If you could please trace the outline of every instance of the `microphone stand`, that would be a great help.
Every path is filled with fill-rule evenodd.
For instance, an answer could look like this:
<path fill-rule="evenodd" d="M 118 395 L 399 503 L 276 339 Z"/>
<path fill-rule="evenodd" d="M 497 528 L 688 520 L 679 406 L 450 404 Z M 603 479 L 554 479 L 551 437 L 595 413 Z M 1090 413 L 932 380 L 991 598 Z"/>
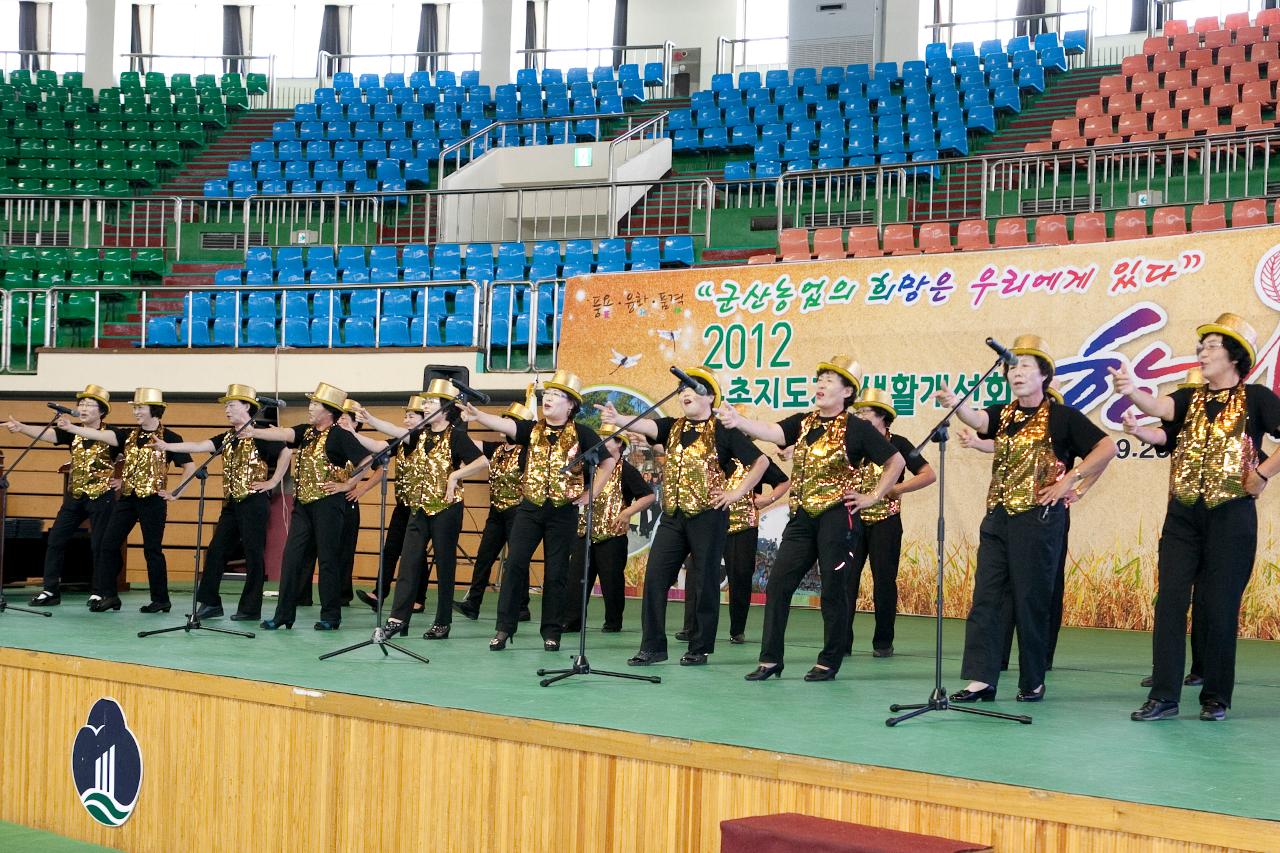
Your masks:
<path fill-rule="evenodd" d="M 225 444 L 220 442 L 204 462 L 175 488 L 174 492 L 181 493 L 192 479 L 199 480 L 199 490 L 197 516 L 197 539 L 194 554 L 194 564 L 191 614 L 187 614 L 186 622 L 182 625 L 161 629 L 138 632 L 139 638 L 179 631 L 189 632 L 195 630 L 204 630 L 229 635 L 254 638 L 255 633 L 205 625 L 197 617 L 199 608 L 198 597 L 199 586 L 203 573 L 202 557 L 203 539 L 202 535 L 204 511 L 206 499 L 205 489 L 209 466 L 213 460 L 223 455 Z M 254 422 L 251 417 L 246 423 L 235 429 L 231 436 L 233 440 L 239 437 L 243 430 Z"/>
<path fill-rule="evenodd" d="M 953 711 L 1029 724 L 1033 722 L 1032 717 L 981 709 L 964 704 L 951 704 L 942 681 L 944 555 L 945 551 L 945 462 L 950 420 L 958 409 L 973 395 L 979 385 L 997 370 L 1004 361 L 998 357 L 977 382 L 959 399 L 915 448 L 912 454 L 917 455 L 931 440 L 939 445 L 937 551 L 935 620 L 935 683 L 933 691 L 926 703 L 912 704 L 892 704 L 889 710 L 893 713 L 908 712 L 886 720 L 886 726 L 893 727 L 899 723 L 932 711 Z"/>
<path fill-rule="evenodd" d="M 385 448 L 372 456 L 363 464 L 354 470 L 351 476 L 355 477 L 376 464 L 382 467 L 380 486 L 378 569 L 375 588 L 382 591 L 385 563 L 381 558 L 386 542 L 386 513 L 388 489 L 387 465 L 397 449 L 425 430 L 431 422 L 459 404 L 464 395 L 460 394 L 446 401 L 438 411 L 401 435 L 390 440 Z M 384 604 L 390 593 L 389 587 L 386 594 L 379 596 L 375 614 L 375 626 L 369 639 L 321 655 L 319 660 L 326 660 L 372 645 L 377 647 L 385 656 L 389 656 L 388 647 L 428 665 L 429 659 L 394 642 L 386 632 L 383 617 Z"/>
<path fill-rule="evenodd" d="M 592 668 L 586 656 L 587 612 L 591 589 L 589 585 L 592 545 L 591 538 L 594 496 L 586 504 L 586 533 L 584 546 L 583 573 L 578 654 L 571 656 L 571 666 L 565 669 L 537 669 L 538 676 L 552 676 L 539 681 L 540 685 L 545 687 L 576 675 L 596 675 L 641 681 L 657 684 L 661 682 L 661 677 L 601 670 Z M 561 469 L 561 473 L 568 473 L 581 466 L 586 487 L 589 494 L 593 486 L 595 472 L 605 450 L 605 442 L 602 441 L 581 453 Z M 676 396 L 686 386 L 679 384 L 676 389 L 650 406 L 616 431 L 621 432 L 626 431 L 638 421 L 647 417 L 665 403 Z"/>
<path fill-rule="evenodd" d="M 54 416 L 42 430 L 30 442 L 11 466 L 0 468 L 0 576 L 5 566 L 5 528 L 7 524 L 7 503 L 9 487 L 9 473 L 19 465 L 47 430 L 54 428 L 61 413 L 57 411 Z M 4 596 L 2 586 L 0 586 L 0 615 L 9 610 L 45 617 L 51 617 L 53 612 L 10 605 Z"/>

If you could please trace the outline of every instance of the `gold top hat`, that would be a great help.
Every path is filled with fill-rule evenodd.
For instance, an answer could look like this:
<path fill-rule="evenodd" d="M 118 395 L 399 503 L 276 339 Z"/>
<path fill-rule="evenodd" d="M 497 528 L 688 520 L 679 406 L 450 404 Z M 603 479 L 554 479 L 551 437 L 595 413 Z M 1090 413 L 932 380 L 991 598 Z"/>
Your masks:
<path fill-rule="evenodd" d="M 1251 363 L 1256 362 L 1256 333 L 1252 326 L 1239 316 L 1233 313 L 1228 312 L 1220 315 L 1214 323 L 1201 325 L 1197 329 L 1197 335 L 1201 338 L 1209 334 L 1219 334 L 1225 337 L 1233 339 L 1244 347 L 1250 358 Z"/>
<path fill-rule="evenodd" d="M 422 395 L 425 398 L 453 398 L 458 396 L 458 391 L 450 380 L 442 378 L 432 379 L 427 389 Z"/>
<path fill-rule="evenodd" d="M 342 410 L 345 414 L 350 414 L 354 419 L 354 415 L 361 406 L 359 402 L 349 397 L 343 401 Z"/>
<path fill-rule="evenodd" d="M 817 373 L 828 371 L 835 372 L 853 384 L 856 397 L 863 387 L 863 370 L 857 361 L 847 355 L 834 355 L 829 360 L 821 362 L 817 366 Z"/>
<path fill-rule="evenodd" d="M 532 409 L 526 405 L 518 402 L 512 404 L 500 415 L 518 421 L 531 421 L 536 418 Z"/>
<path fill-rule="evenodd" d="M 404 408 L 406 412 L 410 412 L 423 413 L 426 403 L 426 399 L 420 395 L 412 395 Z"/>
<path fill-rule="evenodd" d="M 853 405 L 857 407 L 865 407 L 878 408 L 895 418 L 897 417 L 897 412 L 892 403 L 890 395 L 883 389 L 867 387 Z"/>
<path fill-rule="evenodd" d="M 1194 388 L 1205 384 L 1201 368 L 1197 366 L 1189 369 L 1184 379 L 1176 386 L 1180 389 L 1187 388 Z"/>
<path fill-rule="evenodd" d="M 625 433 L 619 430 L 615 427 L 611 427 L 606 431 L 602 431 L 599 435 L 600 441 L 605 442 L 615 438 L 621 443 L 624 450 L 629 446 L 630 440 Z"/>
<path fill-rule="evenodd" d="M 309 400 L 320 403 L 340 411 L 344 410 L 344 405 L 347 399 L 347 393 L 336 387 L 322 382 L 317 385 L 315 392 L 306 396 Z"/>
<path fill-rule="evenodd" d="M 721 383 L 715 373 L 706 367 L 698 366 L 687 368 L 686 371 L 691 377 L 698 379 L 705 383 L 713 398 L 712 408 L 717 408 L 721 405 L 722 399 Z"/>
<path fill-rule="evenodd" d="M 1047 343 L 1039 336 L 1032 334 L 1024 334 L 1015 338 L 1009 352 L 1016 356 L 1027 356 L 1040 357 L 1056 368 L 1054 359 L 1049 355 Z"/>
<path fill-rule="evenodd" d="M 167 405 L 163 399 L 162 393 L 159 389 L 143 387 L 138 387 L 135 391 L 134 397 L 131 401 L 131 405 L 136 406 L 149 406 L 154 405 L 163 407 Z"/>
<path fill-rule="evenodd" d="M 582 384 L 580 378 L 568 371 L 562 369 L 556 371 L 552 378 L 543 384 L 547 388 L 552 388 L 563 392 L 573 398 L 579 403 L 583 403 Z"/>
<path fill-rule="evenodd" d="M 98 385 L 88 384 L 84 390 L 76 395 L 77 400 L 89 398 L 95 400 L 102 404 L 105 416 L 110 410 L 110 396 L 108 391 Z"/>
<path fill-rule="evenodd" d="M 232 384 L 228 386 L 227 394 L 220 398 L 217 402 L 224 404 L 232 400 L 238 400 L 256 406 L 260 406 L 255 389 L 250 386 L 242 384 Z"/>

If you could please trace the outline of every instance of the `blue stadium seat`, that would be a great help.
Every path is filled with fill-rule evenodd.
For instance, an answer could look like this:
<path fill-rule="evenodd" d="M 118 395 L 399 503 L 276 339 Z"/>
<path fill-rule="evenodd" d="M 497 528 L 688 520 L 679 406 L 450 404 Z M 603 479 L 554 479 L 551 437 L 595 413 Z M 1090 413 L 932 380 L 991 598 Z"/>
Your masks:
<path fill-rule="evenodd" d="M 466 278 L 486 283 L 494 279 L 495 260 L 493 245 L 486 243 L 470 243 L 466 249 Z"/>
<path fill-rule="evenodd" d="M 432 265 L 432 279 L 436 281 L 454 281 L 462 278 L 461 269 L 462 258 L 460 245 L 451 243 L 441 243 L 434 246 Z"/>
<path fill-rule="evenodd" d="M 537 241 L 533 248 L 532 260 L 529 271 L 529 279 L 533 281 L 555 278 L 559 275 L 561 260 L 560 245 L 555 241 Z"/>
<path fill-rule="evenodd" d="M 278 343 L 275 320 L 271 318 L 259 317 L 250 317 L 246 324 L 244 342 L 246 346 L 274 348 Z"/>
<path fill-rule="evenodd" d="M 400 347 L 413 345 L 410 335 L 409 318 L 405 316 L 384 316 L 379 319 L 378 345 L 384 347 Z"/>
<path fill-rule="evenodd" d="M 691 267 L 694 262 L 694 245 L 692 236 L 682 235 L 663 238 L 661 250 L 661 265 L 665 267 Z"/>
<path fill-rule="evenodd" d="M 1062 46 L 1066 55 L 1078 55 L 1082 54 L 1086 51 L 1088 44 L 1088 34 L 1086 30 L 1067 31 L 1063 36 L 1063 42 Z"/>
<path fill-rule="evenodd" d="M 498 247 L 497 263 L 493 280 L 502 281 L 524 280 L 526 261 L 524 244 L 516 242 L 505 242 Z"/>
<path fill-rule="evenodd" d="M 595 272 L 621 272 L 626 270 L 627 259 L 626 240 L 618 237 L 601 241 L 598 247 L 598 258 L 595 268 Z"/>
<path fill-rule="evenodd" d="M 638 269 L 655 270 L 660 267 L 660 244 L 657 237 L 638 237 L 631 240 L 629 259 L 632 270 Z"/>

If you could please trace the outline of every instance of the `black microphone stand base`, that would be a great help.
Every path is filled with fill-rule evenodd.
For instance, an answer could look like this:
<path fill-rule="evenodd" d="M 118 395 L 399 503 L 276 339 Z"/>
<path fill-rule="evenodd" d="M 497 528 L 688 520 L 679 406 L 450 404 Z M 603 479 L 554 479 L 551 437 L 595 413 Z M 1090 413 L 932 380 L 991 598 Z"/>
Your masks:
<path fill-rule="evenodd" d="M 542 680 L 538 683 L 544 687 L 577 675 L 595 675 L 641 681 L 657 684 L 661 682 L 661 678 L 657 676 L 643 675 L 600 670 L 592 668 L 584 653 L 571 656 L 571 667 L 567 669 L 537 669 L 538 676 L 553 676 Z"/>
<path fill-rule="evenodd" d="M 424 664 L 430 664 L 429 659 L 410 650 L 390 640 L 384 628 L 380 626 L 375 628 L 370 639 L 321 655 L 319 660 L 325 660 L 369 646 L 376 646 L 385 656 L 389 656 L 388 648 L 393 649 Z"/>
<path fill-rule="evenodd" d="M 51 612 L 20 607 L 8 604 L 7 600 L 0 594 L 0 615 L 9 610 L 17 612 L 46 617 L 53 617 Z"/>
<path fill-rule="evenodd" d="M 155 630 L 138 632 L 140 638 L 179 631 L 190 632 L 194 630 L 202 630 L 254 639 L 255 633 L 215 627 L 202 624 L 193 614 L 189 614 L 184 625 Z"/>
<path fill-rule="evenodd" d="M 1025 724 L 1032 724 L 1033 720 L 1031 716 L 1010 714 L 951 703 L 944 689 L 936 687 L 926 704 L 894 704 L 888 709 L 892 712 L 907 711 L 907 713 L 887 719 L 885 724 L 889 727 L 932 711 L 953 711 L 1019 722 Z"/>

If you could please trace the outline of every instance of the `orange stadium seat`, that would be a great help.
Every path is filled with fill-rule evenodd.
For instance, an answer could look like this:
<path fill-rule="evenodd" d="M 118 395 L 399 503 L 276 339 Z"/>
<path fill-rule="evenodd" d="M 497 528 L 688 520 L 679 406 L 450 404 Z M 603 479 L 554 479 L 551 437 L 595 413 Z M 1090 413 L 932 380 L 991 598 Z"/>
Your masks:
<path fill-rule="evenodd" d="M 1144 54 L 1139 55 L 1132 55 L 1124 57 L 1121 64 L 1121 73 L 1127 76 L 1131 77 L 1137 74 L 1146 72 L 1151 70 L 1150 57 Z"/>
<path fill-rule="evenodd" d="M 1280 58 L 1280 42 L 1270 41 L 1265 41 L 1251 45 L 1249 52 L 1249 61 L 1273 63 Z"/>
<path fill-rule="evenodd" d="M 1159 208 L 1154 212 L 1151 235 L 1155 237 L 1183 235 L 1187 233 L 1186 212 L 1184 207 L 1179 205 Z"/>
<path fill-rule="evenodd" d="M 1229 66 L 1235 63 L 1246 61 L 1246 45 L 1231 45 L 1220 48 L 1217 53 L 1216 64 Z"/>
<path fill-rule="evenodd" d="M 1115 94 L 1123 93 L 1128 91 L 1128 80 L 1126 76 L 1122 75 L 1107 75 L 1099 78 L 1099 90 L 1098 94 L 1104 97 L 1108 97 Z"/>
<path fill-rule="evenodd" d="M 1169 109 L 1160 111 L 1154 114 L 1151 127 L 1151 131 L 1162 134 L 1183 130 L 1183 111 L 1179 109 Z"/>
<path fill-rule="evenodd" d="M 1227 14 L 1223 20 L 1223 28 L 1227 30 L 1237 31 L 1251 26 L 1249 14 L 1246 10 L 1246 12 L 1236 12 Z"/>
<path fill-rule="evenodd" d="M 1250 26 L 1237 29 L 1235 33 L 1235 44 L 1243 46 L 1252 46 L 1261 43 L 1265 38 L 1262 27 Z"/>
<path fill-rule="evenodd" d="M 1198 86 L 1185 87 L 1174 91 L 1174 108 L 1180 110 L 1187 110 L 1205 105 L 1206 90 Z"/>
<path fill-rule="evenodd" d="M 1163 88 L 1167 90 L 1176 90 L 1190 87 L 1195 84 L 1193 83 L 1194 72 L 1190 69 L 1183 68 L 1166 73 L 1164 80 Z"/>
<path fill-rule="evenodd" d="M 1157 73 L 1166 73 L 1172 70 L 1180 69 L 1183 64 L 1183 58 L 1181 54 L 1170 51 L 1154 54 L 1151 58 L 1150 70 Z"/>
<path fill-rule="evenodd" d="M 1101 136 L 1113 134 L 1115 132 L 1114 117 L 1109 115 L 1099 115 L 1088 118 L 1084 122 L 1083 135 L 1086 139 L 1095 139 Z"/>
<path fill-rule="evenodd" d="M 886 225 L 883 236 L 883 247 L 886 254 L 897 256 L 920 254 L 920 250 L 916 246 L 914 229 L 912 225 L 903 223 Z"/>
<path fill-rule="evenodd" d="M 999 248 L 1019 247 L 1028 245 L 1027 220 L 1021 217 L 1012 217 L 998 220 L 996 224 L 994 245 Z"/>
<path fill-rule="evenodd" d="M 782 231 L 779 241 L 779 256 L 781 260 L 791 261 L 798 260 L 808 260 L 812 258 L 809 242 L 808 231 L 802 228 L 789 228 Z"/>
<path fill-rule="evenodd" d="M 1206 203 L 1196 205 L 1192 208 L 1191 221 L 1191 231 L 1196 232 L 1226 229 L 1226 222 L 1225 205 L 1221 203 Z"/>
<path fill-rule="evenodd" d="M 1080 124 L 1079 120 L 1067 118 L 1068 119 L 1054 119 L 1051 125 L 1051 140 L 1056 141 L 1060 141 L 1080 136 Z"/>
<path fill-rule="evenodd" d="M 1073 243 L 1086 243 L 1103 242 L 1107 240 L 1107 233 L 1105 215 L 1100 212 L 1090 212 L 1076 215 L 1072 223 Z"/>
<path fill-rule="evenodd" d="M 1231 214 L 1231 227 L 1247 227 L 1265 225 L 1269 223 L 1266 199 L 1257 198 L 1238 201 L 1232 205 Z"/>
<path fill-rule="evenodd" d="M 1280 9 L 1274 8 L 1265 8 L 1259 11 L 1255 19 L 1255 25 L 1268 30 L 1269 35 L 1270 28 L 1277 27 L 1280 23 Z"/>
<path fill-rule="evenodd" d="M 1145 132 L 1132 135 L 1127 142 L 1134 144 L 1154 142 L 1160 139 L 1160 134 L 1152 132 Z"/>
<path fill-rule="evenodd" d="M 1152 36 L 1146 38 L 1143 43 L 1143 53 L 1149 55 L 1154 55 L 1165 52 L 1169 50 L 1170 39 L 1166 36 Z"/>
<path fill-rule="evenodd" d="M 1228 78 L 1231 83 L 1238 84 L 1260 79 L 1264 78 L 1260 70 L 1259 64 L 1255 62 L 1239 61 L 1231 64 L 1228 68 Z"/>
<path fill-rule="evenodd" d="M 1035 243 L 1043 245 L 1067 245 L 1069 241 L 1066 216 L 1061 214 L 1038 217 L 1034 222 L 1035 234 Z"/>
<path fill-rule="evenodd" d="M 1148 132 L 1149 128 L 1148 121 L 1149 117 L 1147 113 L 1137 112 L 1120 116 L 1115 131 L 1119 136 L 1128 137 L 1138 133 Z"/>
<path fill-rule="evenodd" d="M 1187 21 L 1178 19 L 1173 19 L 1164 21 L 1163 32 L 1166 36 L 1172 36 L 1187 35 L 1190 31 Z"/>
<path fill-rule="evenodd" d="M 1207 105 L 1216 107 L 1221 110 L 1230 108 L 1240 101 L 1240 86 L 1234 83 L 1224 83 L 1210 88 Z"/>
<path fill-rule="evenodd" d="M 815 230 L 813 240 L 813 249 L 815 258 L 819 260 L 835 260 L 844 259 L 846 255 L 843 239 L 843 233 L 841 228 L 823 228 Z"/>
<path fill-rule="evenodd" d="M 1182 66 L 1185 69 L 1197 70 L 1214 65 L 1213 51 L 1201 48 L 1195 48 L 1187 51 L 1184 55 Z"/>
<path fill-rule="evenodd" d="M 1144 92 L 1141 96 L 1141 111 L 1145 113 L 1153 113 L 1159 110 L 1169 108 L 1173 94 L 1169 91 L 1162 89 L 1163 90 Z M 1134 112 L 1138 110 L 1130 110 L 1127 112 Z"/>
<path fill-rule="evenodd" d="M 984 219 L 971 219 L 960 222 L 957 227 L 956 238 L 956 248 L 962 251 L 981 250 L 991 248 L 988 222 Z"/>
<path fill-rule="evenodd" d="M 1218 109 L 1214 107 L 1203 106 L 1194 108 L 1188 111 L 1186 127 L 1192 131 L 1209 130 L 1217 127 L 1219 123 Z"/>
<path fill-rule="evenodd" d="M 1194 25 L 1193 31 L 1202 34 L 1221 29 L 1220 21 L 1217 16 L 1206 16 L 1197 18 Z"/>
<path fill-rule="evenodd" d="M 1226 67 L 1211 65 L 1198 69 L 1196 72 L 1195 82 L 1197 86 L 1208 87 L 1221 83 L 1226 82 Z"/>
<path fill-rule="evenodd" d="M 1113 226 L 1113 239 L 1122 240 L 1142 238 L 1149 236 L 1147 222 L 1146 210 L 1138 209 L 1119 210 L 1115 215 Z"/>
<path fill-rule="evenodd" d="M 877 226 L 854 226 L 849 229 L 848 238 L 848 255 L 857 258 L 879 257 L 883 254 L 880 248 L 879 232 Z"/>
<path fill-rule="evenodd" d="M 1258 80 L 1243 84 L 1240 100 L 1245 103 L 1257 103 L 1264 106 L 1272 106 L 1276 105 L 1275 82 L 1270 80 Z"/>
<path fill-rule="evenodd" d="M 1105 112 L 1114 115 L 1137 111 L 1137 96 L 1132 93 L 1125 92 L 1113 95 L 1108 98 Z"/>
<path fill-rule="evenodd" d="M 1199 49 L 1200 45 L 1200 38 L 1199 34 L 1193 33 L 1183 33 L 1173 37 L 1171 41 L 1171 51 L 1185 53 L 1189 51 Z"/>
<path fill-rule="evenodd" d="M 764 254 L 757 254 L 749 256 L 747 262 L 750 265 L 774 263 L 777 259 L 777 255 L 766 253 Z"/>
<path fill-rule="evenodd" d="M 1078 119 L 1084 119 L 1104 113 L 1103 99 L 1099 96 L 1086 96 L 1078 99 L 1076 103 L 1075 116 Z"/>
<path fill-rule="evenodd" d="M 1024 147 L 1024 153 L 1040 153 L 1053 150 L 1053 143 L 1050 141 L 1027 142 Z"/>
<path fill-rule="evenodd" d="M 1216 30 L 1211 30 L 1203 33 L 1203 43 L 1206 48 L 1217 50 L 1228 46 L 1232 44 L 1232 32 L 1225 30 L 1220 29 Z"/>
<path fill-rule="evenodd" d="M 921 224 L 919 231 L 919 247 L 925 254 L 951 253 L 954 248 L 952 241 L 951 227 L 949 222 L 929 222 Z"/>
<path fill-rule="evenodd" d="M 1130 79 L 1129 91 L 1139 93 L 1161 89 L 1160 84 L 1159 75 L 1153 72 L 1144 72 L 1142 73 L 1133 75 Z"/>

